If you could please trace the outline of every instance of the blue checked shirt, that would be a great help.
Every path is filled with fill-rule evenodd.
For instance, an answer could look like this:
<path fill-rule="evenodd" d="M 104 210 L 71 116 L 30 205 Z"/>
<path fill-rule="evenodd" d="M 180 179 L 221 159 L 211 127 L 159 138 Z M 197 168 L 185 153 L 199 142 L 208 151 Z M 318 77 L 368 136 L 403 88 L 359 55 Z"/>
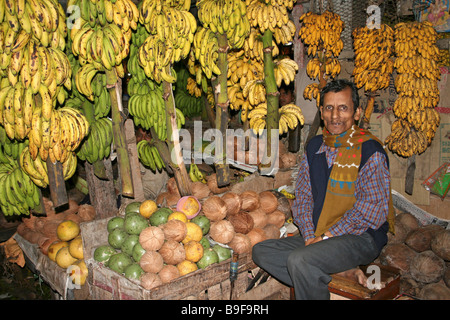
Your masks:
<path fill-rule="evenodd" d="M 334 236 L 349 234 L 360 235 L 369 228 L 376 230 L 385 222 L 388 214 L 390 175 L 385 156 L 379 152 L 375 152 L 367 161 L 361 169 L 358 175 L 355 186 L 355 195 L 356 201 L 353 207 L 345 213 L 341 219 L 329 229 L 330 233 Z M 294 222 L 298 227 L 305 241 L 314 237 L 314 227 L 312 218 L 313 206 L 313 198 L 311 190 L 308 161 L 305 154 L 300 166 L 299 174 L 297 179 L 295 192 L 296 198 L 292 206 L 292 213 Z M 326 152 L 327 166 L 332 167 L 337 154 L 337 149 L 331 152 L 331 148 L 323 144 L 316 153 Z"/>

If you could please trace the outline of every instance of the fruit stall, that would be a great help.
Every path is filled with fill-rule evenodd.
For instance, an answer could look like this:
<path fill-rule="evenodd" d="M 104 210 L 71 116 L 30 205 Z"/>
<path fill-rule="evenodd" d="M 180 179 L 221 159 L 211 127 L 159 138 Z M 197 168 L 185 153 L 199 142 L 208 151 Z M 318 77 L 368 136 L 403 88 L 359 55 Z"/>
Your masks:
<path fill-rule="evenodd" d="M 437 18 L 434 3 L 419 5 L 410 1 L 365 1 L 356 9 L 351 1 L 287 0 L 0 0 L 0 252 L 9 262 L 30 268 L 59 298 L 78 300 L 246 300 L 290 299 L 290 289 L 261 271 L 251 258 L 252 246 L 262 241 L 297 234 L 291 211 L 299 165 L 309 139 L 321 133 L 320 90 L 332 79 L 353 79 L 361 97 L 362 118 L 357 125 L 373 132 L 383 142 L 389 158 L 397 228 L 375 263 L 395 272 L 396 295 L 414 299 L 450 299 L 450 221 L 449 210 L 450 112 L 447 77 L 450 65 L 450 30 L 445 30 L 449 7 Z M 363 299 L 376 296 L 380 290 L 368 291 L 352 283 Z M 289 101 L 283 100 L 283 91 L 293 94 Z M 337 294 L 344 289 L 334 282 Z"/>

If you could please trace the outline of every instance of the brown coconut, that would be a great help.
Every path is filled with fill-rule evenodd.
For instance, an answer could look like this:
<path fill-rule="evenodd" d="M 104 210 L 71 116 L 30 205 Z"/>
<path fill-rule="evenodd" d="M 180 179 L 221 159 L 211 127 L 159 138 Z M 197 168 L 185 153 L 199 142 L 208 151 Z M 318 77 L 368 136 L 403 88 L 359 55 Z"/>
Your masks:
<path fill-rule="evenodd" d="M 267 237 L 265 231 L 261 228 L 254 228 L 248 232 L 247 235 L 249 237 L 251 244 L 252 247 L 256 244 L 263 241 L 267 239 Z"/>
<path fill-rule="evenodd" d="M 437 282 L 442 279 L 445 271 L 445 264 L 444 260 L 439 257 L 433 252 L 431 250 L 427 250 L 418 254 L 411 260 L 410 269 L 411 276 L 417 281 L 424 283 L 430 283 Z"/>
<path fill-rule="evenodd" d="M 421 289 L 418 295 L 418 298 L 422 300 L 450 300 L 450 289 L 441 283 L 432 283 L 426 285 L 422 288 Z"/>
<path fill-rule="evenodd" d="M 85 222 L 94 220 L 96 213 L 95 208 L 91 205 L 87 204 L 83 204 L 79 206 L 78 210 L 78 214 L 81 218 Z"/>
<path fill-rule="evenodd" d="M 418 252 L 422 252 L 431 249 L 431 242 L 435 235 L 439 232 L 444 228 L 438 225 L 432 224 L 417 229 L 410 232 L 406 237 L 405 242 L 409 247 Z"/>
<path fill-rule="evenodd" d="M 393 234 L 389 232 L 388 235 L 388 242 L 391 243 L 404 243 L 405 240 L 409 232 L 409 229 L 404 225 L 400 223 L 395 222 L 395 234 Z"/>
<path fill-rule="evenodd" d="M 146 251 L 142 256 L 139 262 L 139 263 L 141 267 L 145 272 L 152 273 L 158 273 L 163 268 L 164 264 L 163 258 L 161 254 L 159 252 L 155 251 Z"/>
<path fill-rule="evenodd" d="M 199 181 L 197 181 L 190 184 L 192 195 L 198 199 L 202 199 L 206 198 L 210 196 L 211 192 L 207 184 L 205 184 Z"/>
<path fill-rule="evenodd" d="M 254 227 L 254 223 L 253 219 L 250 215 L 250 214 L 244 211 L 232 215 L 227 218 L 230 221 L 234 228 L 235 232 L 240 233 L 247 234 Z"/>
<path fill-rule="evenodd" d="M 241 200 L 241 209 L 245 211 L 252 211 L 258 209 L 260 206 L 260 201 L 258 193 L 254 191 L 248 190 L 246 191 L 245 191 L 240 194 Z"/>
<path fill-rule="evenodd" d="M 447 261 L 450 261 L 450 230 L 443 230 L 435 235 L 431 242 L 431 247 L 433 252 L 438 256 L 443 259 Z"/>
<path fill-rule="evenodd" d="M 241 198 L 237 193 L 233 192 L 227 192 L 221 197 L 222 199 L 225 203 L 227 210 L 227 216 L 229 216 L 237 213 L 240 212 L 241 208 Z"/>
<path fill-rule="evenodd" d="M 280 228 L 284 225 L 285 221 L 285 217 L 284 213 L 278 210 L 276 210 L 268 214 L 267 215 L 267 222 L 268 224 L 272 224 Z"/>
<path fill-rule="evenodd" d="M 159 251 L 158 251 L 166 264 L 175 265 L 179 263 L 184 260 L 185 260 L 186 256 L 184 247 L 180 242 L 170 239 L 166 241 L 165 241 L 163 245 Z"/>
<path fill-rule="evenodd" d="M 215 173 L 212 174 L 206 177 L 208 187 L 212 193 L 217 194 L 221 194 L 230 191 L 230 188 L 228 187 L 219 187 L 217 184 L 217 177 Z"/>
<path fill-rule="evenodd" d="M 267 225 L 268 221 L 267 214 L 260 208 L 258 208 L 248 213 L 253 219 L 254 223 L 254 227 L 263 228 Z"/>
<path fill-rule="evenodd" d="M 160 249 L 164 243 L 165 237 L 163 230 L 161 228 L 154 226 L 150 226 L 142 230 L 139 236 L 139 243 L 141 244 L 142 248 L 148 251 L 155 251 Z"/>
<path fill-rule="evenodd" d="M 267 239 L 276 239 L 280 238 L 281 233 L 279 227 L 278 229 L 275 225 L 269 224 L 267 224 L 263 229 L 266 235 Z"/>
<path fill-rule="evenodd" d="M 230 221 L 226 220 L 222 220 L 215 222 L 211 223 L 209 234 L 213 240 L 220 243 L 225 244 L 229 243 L 233 238 L 235 235 L 235 231 L 233 226 Z"/>
<path fill-rule="evenodd" d="M 162 269 L 158 274 L 162 282 L 163 283 L 167 283 L 179 277 L 180 275 L 179 271 L 177 267 L 173 265 L 165 265 Z"/>
<path fill-rule="evenodd" d="M 202 210 L 205 216 L 212 222 L 221 220 L 225 218 L 227 213 L 227 210 L 225 202 L 223 201 L 221 197 L 214 195 L 216 196 L 212 196 L 204 201 L 202 205 Z"/>
<path fill-rule="evenodd" d="M 43 227 L 42 232 L 44 235 L 50 238 L 58 236 L 57 235 L 57 228 L 60 222 L 59 220 L 52 220 L 46 222 Z"/>
<path fill-rule="evenodd" d="M 145 273 L 141 276 L 140 281 L 140 283 L 143 288 L 149 290 L 153 289 L 154 288 L 163 284 L 163 283 L 159 275 L 155 273 Z"/>
<path fill-rule="evenodd" d="M 278 206 L 278 200 L 276 196 L 270 191 L 264 191 L 259 193 L 260 207 L 267 214 L 272 212 L 276 210 Z"/>
<path fill-rule="evenodd" d="M 411 213 L 405 212 L 401 212 L 395 216 L 395 225 L 400 224 L 404 226 L 408 232 L 418 229 L 420 227 L 417 218 L 414 217 Z"/>
<path fill-rule="evenodd" d="M 228 244 L 233 250 L 235 252 L 239 254 L 247 253 L 250 252 L 252 247 L 250 238 L 246 235 L 241 233 L 236 233 L 232 240 Z"/>
<path fill-rule="evenodd" d="M 187 233 L 187 229 L 186 225 L 183 221 L 176 219 L 171 219 L 164 224 L 160 226 L 164 233 L 165 239 L 169 240 L 170 239 L 180 242 L 184 239 Z"/>
<path fill-rule="evenodd" d="M 288 152 L 283 154 L 280 156 L 280 168 L 290 168 L 294 167 L 297 163 L 297 157 L 295 153 L 292 153 Z"/>
<path fill-rule="evenodd" d="M 410 268 L 410 264 L 412 260 L 418 253 L 403 243 L 397 243 L 395 244 L 387 244 L 382 250 L 379 257 L 381 264 L 391 266 L 396 268 L 405 273 L 408 273 Z"/>

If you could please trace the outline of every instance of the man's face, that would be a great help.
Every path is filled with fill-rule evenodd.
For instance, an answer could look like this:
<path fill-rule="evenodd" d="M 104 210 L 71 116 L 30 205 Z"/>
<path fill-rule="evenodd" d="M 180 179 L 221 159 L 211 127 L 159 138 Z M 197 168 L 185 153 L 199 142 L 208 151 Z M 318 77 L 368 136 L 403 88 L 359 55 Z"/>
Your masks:
<path fill-rule="evenodd" d="M 325 94 L 323 104 L 320 108 L 321 114 L 321 118 L 324 122 L 326 128 L 331 134 L 336 135 L 340 134 L 351 128 L 360 117 L 361 108 L 354 109 L 351 93 L 351 88 L 348 87 L 339 92 L 329 92 Z"/>

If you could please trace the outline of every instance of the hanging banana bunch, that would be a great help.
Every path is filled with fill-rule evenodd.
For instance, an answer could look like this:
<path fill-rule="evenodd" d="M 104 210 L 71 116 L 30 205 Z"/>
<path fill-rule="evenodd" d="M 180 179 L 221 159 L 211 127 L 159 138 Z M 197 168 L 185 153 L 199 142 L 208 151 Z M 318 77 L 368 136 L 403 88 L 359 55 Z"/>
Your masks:
<path fill-rule="evenodd" d="M 177 72 L 177 77 L 176 88 L 174 92 L 175 106 L 187 117 L 200 116 L 205 106 L 203 97 L 203 93 L 208 94 L 208 87 L 204 93 L 202 86 L 199 86 L 194 78 L 195 70 L 193 75 L 188 69 L 193 67 L 197 72 L 199 69 L 202 74 L 201 68 L 198 64 L 191 66 L 193 62 L 192 60 L 188 60 L 188 68 L 181 67 Z M 201 78 L 200 83 L 206 83 L 206 76 Z M 193 56 L 192 49 L 189 57 Z"/>
<path fill-rule="evenodd" d="M 338 14 L 328 11 L 326 11 L 321 14 L 317 14 L 310 12 L 304 14 L 299 18 L 302 25 L 300 29 L 299 35 L 301 39 L 308 48 L 307 53 L 311 58 L 307 64 L 306 69 L 307 74 L 310 78 L 319 80 L 319 85 L 312 84 L 306 87 L 303 96 L 307 99 L 311 100 L 315 97 L 318 107 L 320 104 L 320 96 L 317 91 L 325 85 L 328 78 L 335 78 L 340 74 L 341 66 L 338 57 L 343 48 L 343 42 L 341 38 L 341 34 L 344 28 L 344 23 Z"/>
<path fill-rule="evenodd" d="M 139 20 L 145 27 L 150 35 L 148 36 L 139 50 L 139 63 L 144 69 L 146 76 L 158 83 L 165 81 L 173 84 L 177 79 L 171 66 L 176 62 L 188 56 L 197 26 L 194 16 L 188 11 L 190 7 L 190 1 L 183 1 L 179 3 L 167 2 L 163 0 L 157 0 L 155 1 L 144 1 L 140 7 L 140 16 Z M 166 67 L 170 67 L 170 72 L 166 71 Z"/>
<path fill-rule="evenodd" d="M 440 96 L 438 85 L 440 77 L 440 71 L 438 66 L 439 50 L 436 45 L 437 33 L 430 22 L 413 22 L 409 23 L 400 23 L 395 26 L 395 52 L 397 57 L 395 61 L 395 67 L 398 74 L 395 80 L 395 84 L 398 95 L 398 99 L 394 102 L 393 110 L 397 120 L 392 124 L 391 132 L 385 142 L 391 150 L 401 156 L 406 157 L 423 153 L 431 143 L 440 122 L 440 115 L 435 109 L 439 102 Z"/>
<path fill-rule="evenodd" d="M 382 24 L 380 28 L 374 28 L 370 29 L 366 26 L 355 29 L 352 34 L 354 42 L 353 42 L 355 54 L 355 67 L 353 71 L 356 86 L 361 89 L 363 86 L 366 92 L 374 92 L 378 90 L 384 89 L 389 86 L 390 76 L 394 69 L 394 61 L 390 58 L 394 52 L 394 32 L 392 28 L 386 24 Z"/>

